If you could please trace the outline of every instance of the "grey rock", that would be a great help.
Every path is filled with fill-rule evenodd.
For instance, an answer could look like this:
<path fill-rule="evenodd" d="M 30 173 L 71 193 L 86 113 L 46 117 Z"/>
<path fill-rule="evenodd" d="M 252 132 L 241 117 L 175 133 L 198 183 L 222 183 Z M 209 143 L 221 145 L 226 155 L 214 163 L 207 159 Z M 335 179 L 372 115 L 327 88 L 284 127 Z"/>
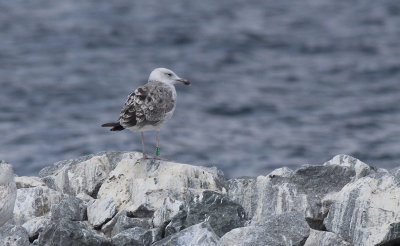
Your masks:
<path fill-rule="evenodd" d="M 17 195 L 17 190 L 15 182 L 14 177 L 12 166 L 0 160 L 0 226 L 4 225 L 5 223 L 13 218 L 13 213 L 15 202 Z"/>
<path fill-rule="evenodd" d="M 37 186 L 39 187 L 26 188 L 22 188 L 17 190 L 17 198 L 15 203 L 14 212 L 14 219 L 17 224 L 22 224 L 36 217 L 45 216 L 50 216 L 50 213 L 52 205 L 58 204 L 64 196 L 64 195 L 57 191 L 51 189 L 45 186 Z"/>
<path fill-rule="evenodd" d="M 51 218 L 54 222 L 54 220 L 66 219 L 76 221 L 82 221 L 87 219 L 86 210 L 86 206 L 84 202 L 76 197 L 66 196 L 61 200 L 59 204 L 52 206 L 51 211 Z"/>
<path fill-rule="evenodd" d="M 112 218 L 117 212 L 116 205 L 113 198 L 109 197 L 105 197 L 105 198 L 96 200 L 87 207 L 87 214 L 89 223 L 95 228 L 100 228 L 103 224 L 112 219 Z"/>
<path fill-rule="evenodd" d="M 257 221 L 270 214 L 278 214 L 290 211 L 300 211 L 304 213 L 307 220 L 311 227 L 315 229 L 324 229 L 323 220 L 326 216 L 329 209 L 330 204 L 321 202 L 327 194 L 340 191 L 345 185 L 358 179 L 366 175 L 376 172 L 375 169 L 350 156 L 339 155 L 323 165 L 315 166 L 306 165 L 294 171 L 286 168 L 277 169 L 266 176 L 260 176 L 253 180 L 233 179 L 228 182 L 228 196 L 239 203 L 246 208 L 246 211 L 253 221 Z"/>
<path fill-rule="evenodd" d="M 244 226 L 246 219 L 245 212 L 242 207 L 225 196 L 215 192 L 209 191 L 204 191 L 201 195 L 197 197 L 192 201 L 182 210 L 177 213 L 177 215 L 172 218 L 170 223 L 168 223 L 165 229 L 165 235 L 167 236 L 175 233 L 183 229 L 207 220 L 208 222 L 218 236 L 222 236 L 227 232 L 235 228 Z"/>
<path fill-rule="evenodd" d="M 150 228 L 152 235 L 152 243 L 153 243 L 162 239 L 163 237 L 163 232 L 162 228 L 152 228 L 151 230 Z"/>
<path fill-rule="evenodd" d="M 111 220 L 102 225 L 101 230 L 102 233 L 108 237 L 111 237 L 111 233 L 120 216 L 126 216 L 126 211 L 119 211 Z"/>
<path fill-rule="evenodd" d="M 116 235 L 125 230 L 135 227 L 140 227 L 146 229 L 151 229 L 152 227 L 151 219 L 145 218 L 132 218 L 125 216 L 119 216 L 115 225 L 111 233 L 112 237 Z"/>
<path fill-rule="evenodd" d="M 254 213 L 255 212 L 258 198 L 258 193 L 253 191 L 257 190 L 256 189 L 256 178 L 244 177 L 240 178 L 231 179 L 227 181 L 228 197 L 232 200 L 242 205 L 246 213 L 246 217 L 251 218 Z"/>
<path fill-rule="evenodd" d="M 269 216 L 258 222 L 254 222 L 249 226 L 234 229 L 224 235 L 220 240 L 219 245 L 224 246 L 239 246 L 237 245 L 246 246 L 258 245 L 279 246 L 303 246 L 309 235 L 310 229 L 306 221 L 305 221 L 303 213 L 297 212 L 288 212 L 282 214 Z"/>
<path fill-rule="evenodd" d="M 116 235 L 111 239 L 113 245 L 118 246 L 147 246 L 151 244 L 152 242 L 153 237 L 152 232 L 151 230 L 138 227 L 134 227 L 136 228 L 131 228 L 123 231 Z"/>
<path fill-rule="evenodd" d="M 60 246 L 70 246 L 93 245 L 107 246 L 111 245 L 111 241 L 97 234 L 93 230 L 88 227 L 87 223 L 80 221 L 62 220 L 55 221 L 51 221 L 48 226 L 45 227 L 42 233 L 39 234 L 38 245 L 43 246 L 51 246 L 55 245 Z"/>
<path fill-rule="evenodd" d="M 307 240 L 304 246 L 351 246 L 351 244 L 343 239 L 339 236 L 331 232 L 324 231 L 320 231 L 311 229 L 310 235 Z"/>
<path fill-rule="evenodd" d="M 208 222 L 203 222 L 198 224 L 197 224 L 183 230 L 175 234 L 169 236 L 159 241 L 154 243 L 153 246 L 188 246 L 192 245 L 201 246 L 214 246 L 218 245 L 219 237 L 215 233 L 211 227 Z"/>
<path fill-rule="evenodd" d="M 186 210 L 183 210 L 181 211 L 170 220 L 172 221 L 166 221 L 167 224 L 165 228 L 165 236 L 168 236 L 176 233 L 184 229 L 185 227 L 185 222 L 187 217 L 187 213 Z"/>
<path fill-rule="evenodd" d="M 27 232 L 22 226 L 14 225 L 10 223 L 7 223 L 0 227 L 0 246 L 28 246 L 30 242 L 29 241 L 28 233 Z"/>
<path fill-rule="evenodd" d="M 32 241 L 35 239 L 37 239 L 39 235 L 50 222 L 50 218 L 49 217 L 41 216 L 42 217 L 37 217 L 30 220 L 26 222 L 21 226 L 24 228 L 25 228 L 28 234 L 29 240 Z"/>
<path fill-rule="evenodd" d="M 348 167 L 354 170 L 355 171 L 355 175 L 352 179 L 352 181 L 354 181 L 358 179 L 366 176 L 372 173 L 379 171 L 376 167 L 370 166 L 359 160 L 358 159 L 351 156 L 340 154 L 342 155 L 337 155 L 327 162 L 323 164 L 325 165 L 323 166 L 336 165 L 344 167 Z"/>
<path fill-rule="evenodd" d="M 246 220 L 245 213 L 244 209 L 238 204 L 232 201 L 225 196 L 215 192 L 209 191 L 204 191 L 201 196 L 196 199 L 189 205 L 189 209 L 187 211 L 187 215 L 184 223 L 184 227 L 186 228 L 204 221 L 208 221 L 210 225 L 218 236 L 222 236 L 227 232 L 235 228 L 243 226 Z"/>
<path fill-rule="evenodd" d="M 152 208 L 152 206 L 142 205 L 139 206 L 139 207 L 133 210 L 129 211 L 127 211 L 127 215 L 131 217 L 142 218 L 150 218 L 154 216 L 154 212 L 155 212 Z"/>
<path fill-rule="evenodd" d="M 400 230 L 399 226 L 400 216 L 399 203 L 400 185 L 396 177 L 392 173 L 384 172 L 379 172 L 359 179 L 352 183 L 348 184 L 339 192 L 330 197 L 331 203 L 330 209 L 328 215 L 324 221 L 326 228 L 330 231 L 335 233 L 350 243 L 356 246 L 383 245 L 390 245 L 395 242 L 400 238 Z"/>
<path fill-rule="evenodd" d="M 80 199 L 86 203 L 87 205 L 87 203 L 92 201 L 93 199 L 94 201 L 94 198 L 90 196 L 85 193 L 80 193 L 75 196 Z"/>
<path fill-rule="evenodd" d="M 152 222 L 150 218 L 134 218 L 128 217 L 126 211 L 120 211 L 108 222 L 102 226 L 101 231 L 108 237 L 112 237 L 116 235 L 125 230 L 136 227 L 140 227 L 146 229 L 150 229 L 154 226 L 152 226 Z"/>

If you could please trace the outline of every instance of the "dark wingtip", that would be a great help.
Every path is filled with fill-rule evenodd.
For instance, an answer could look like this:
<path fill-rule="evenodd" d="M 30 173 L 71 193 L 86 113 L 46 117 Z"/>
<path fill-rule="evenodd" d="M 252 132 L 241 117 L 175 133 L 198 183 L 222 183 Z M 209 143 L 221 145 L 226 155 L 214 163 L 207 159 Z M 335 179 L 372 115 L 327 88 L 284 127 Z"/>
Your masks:
<path fill-rule="evenodd" d="M 114 127 L 120 125 L 119 122 L 109 122 L 111 123 L 106 123 L 101 125 L 101 127 Z"/>
<path fill-rule="evenodd" d="M 123 126 L 119 125 L 115 126 L 114 127 L 109 130 L 111 131 L 121 131 L 125 129 Z"/>

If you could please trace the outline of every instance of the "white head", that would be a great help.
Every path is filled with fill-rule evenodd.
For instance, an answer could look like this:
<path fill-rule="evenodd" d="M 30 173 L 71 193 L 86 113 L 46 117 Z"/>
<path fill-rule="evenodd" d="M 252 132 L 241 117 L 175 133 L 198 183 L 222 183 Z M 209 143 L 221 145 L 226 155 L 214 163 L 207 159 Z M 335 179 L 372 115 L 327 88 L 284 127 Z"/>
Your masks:
<path fill-rule="evenodd" d="M 190 85 L 190 83 L 188 80 L 181 78 L 178 76 L 172 71 L 168 69 L 164 68 L 155 68 L 151 73 L 149 77 L 149 81 L 157 81 L 173 85 L 177 83 L 181 83 L 185 85 Z"/>

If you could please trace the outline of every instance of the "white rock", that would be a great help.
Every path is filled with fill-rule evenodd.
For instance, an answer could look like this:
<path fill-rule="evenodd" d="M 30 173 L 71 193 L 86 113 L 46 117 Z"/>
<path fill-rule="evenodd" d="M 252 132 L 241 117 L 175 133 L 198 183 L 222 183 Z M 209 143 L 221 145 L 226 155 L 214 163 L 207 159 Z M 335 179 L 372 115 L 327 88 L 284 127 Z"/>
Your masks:
<path fill-rule="evenodd" d="M 332 158 L 332 159 L 325 163 L 323 164 L 326 165 L 337 165 L 345 167 L 350 167 L 355 169 L 356 174 L 353 179 L 353 181 L 365 176 L 369 174 L 376 169 L 372 167 L 359 160 L 358 159 L 351 156 L 340 154 L 342 155 L 337 155 Z"/>
<path fill-rule="evenodd" d="M 30 220 L 26 222 L 22 225 L 26 230 L 28 234 L 29 238 L 33 238 L 37 237 L 40 232 L 50 223 L 50 218 L 47 216 L 40 216 L 42 217 L 37 217 Z"/>
<path fill-rule="evenodd" d="M 91 196 L 94 196 L 102 182 L 106 179 L 111 169 L 108 157 L 107 158 L 106 154 L 99 156 L 94 156 L 87 160 L 81 162 L 75 163 L 74 160 L 71 160 L 72 164 L 67 163 L 59 169 L 53 174 L 44 178 L 48 181 L 53 180 L 50 182 L 54 182 L 55 188 L 58 190 L 71 195 L 76 195 L 80 193 L 84 193 Z"/>
<path fill-rule="evenodd" d="M 137 154 L 137 159 L 122 159 L 114 170 L 109 174 L 109 178 L 102 185 L 98 193 L 99 198 L 113 196 L 119 210 L 126 210 L 128 213 L 134 211 L 142 205 L 152 210 L 156 210 L 162 207 L 165 198 L 170 197 L 184 202 L 187 197 L 191 195 L 199 195 L 205 190 L 210 190 L 222 193 L 227 193 L 221 182 L 221 173 L 214 168 L 208 168 L 183 164 L 153 160 L 137 160 L 142 156 Z"/>
<path fill-rule="evenodd" d="M 355 246 L 365 246 L 383 244 L 400 237 L 399 225 L 400 219 L 400 185 L 393 175 L 386 173 L 378 173 L 378 174 L 367 176 L 347 185 L 333 197 L 334 201 L 330 208 L 327 218 L 323 221 L 328 230 L 337 234 Z"/>
<path fill-rule="evenodd" d="M 310 234 L 304 246 L 351 246 L 351 244 L 347 242 L 339 236 L 331 232 L 324 231 L 320 231 L 311 229 Z"/>
<path fill-rule="evenodd" d="M 15 203 L 14 212 L 14 219 L 17 224 L 22 224 L 36 217 L 43 216 L 50 216 L 50 212 L 52 204 L 58 204 L 64 196 L 60 192 L 53 190 L 45 186 L 37 186 L 39 187 L 26 188 L 22 188 L 17 190 L 17 198 Z"/>
<path fill-rule="evenodd" d="M 200 246 L 214 246 L 218 245 L 219 238 L 208 223 L 209 222 L 203 222 L 198 224 L 197 224 L 187 228 L 175 234 L 169 236 L 165 238 L 160 241 L 154 243 L 152 246 L 195 246 L 193 245 Z"/>
<path fill-rule="evenodd" d="M 174 216 L 178 214 L 178 213 L 181 209 L 183 205 L 183 202 L 167 197 L 169 198 L 165 198 L 164 202 L 162 207 L 156 210 L 153 216 L 153 223 L 155 227 L 160 227 L 165 223 L 163 222 L 167 221 L 171 220 Z"/>
<path fill-rule="evenodd" d="M 86 203 L 90 202 L 90 201 L 94 200 L 94 198 L 90 196 L 85 193 L 80 193 L 75 196 L 80 199 Z"/>
<path fill-rule="evenodd" d="M 14 179 L 14 175 L 13 170 L 11 165 L 4 163 L 0 163 L 0 227 L 3 225 L 13 217 L 13 213 L 15 201 L 17 196 L 17 190 L 16 185 Z"/>
<path fill-rule="evenodd" d="M 15 179 L 16 185 L 18 189 L 23 188 L 28 188 L 40 186 L 46 186 L 45 184 L 40 178 L 36 177 L 21 176 L 19 177 L 15 177 Z"/>
<path fill-rule="evenodd" d="M 105 198 L 95 200 L 92 204 L 89 203 L 87 209 L 88 220 L 91 225 L 95 228 L 98 228 L 105 223 L 111 219 L 117 212 L 116 205 L 113 198 L 109 197 L 105 197 Z"/>

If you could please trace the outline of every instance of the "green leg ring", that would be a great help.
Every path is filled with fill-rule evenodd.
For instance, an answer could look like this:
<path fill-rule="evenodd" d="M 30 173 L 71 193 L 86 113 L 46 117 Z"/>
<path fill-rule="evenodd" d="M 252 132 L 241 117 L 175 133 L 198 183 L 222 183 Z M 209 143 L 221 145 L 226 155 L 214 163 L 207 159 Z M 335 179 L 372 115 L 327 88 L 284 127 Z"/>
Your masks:
<path fill-rule="evenodd" d="M 160 147 L 156 147 L 156 156 L 159 156 L 160 154 Z"/>

